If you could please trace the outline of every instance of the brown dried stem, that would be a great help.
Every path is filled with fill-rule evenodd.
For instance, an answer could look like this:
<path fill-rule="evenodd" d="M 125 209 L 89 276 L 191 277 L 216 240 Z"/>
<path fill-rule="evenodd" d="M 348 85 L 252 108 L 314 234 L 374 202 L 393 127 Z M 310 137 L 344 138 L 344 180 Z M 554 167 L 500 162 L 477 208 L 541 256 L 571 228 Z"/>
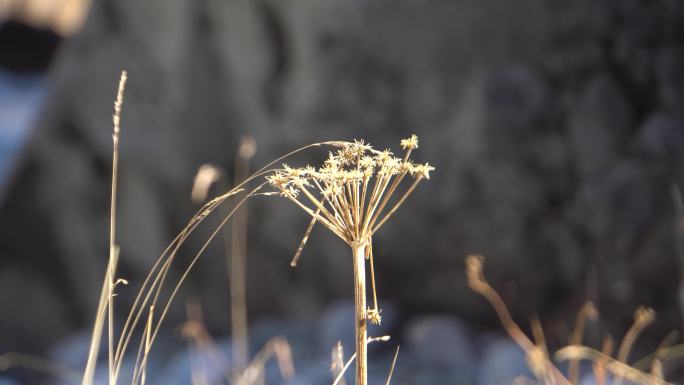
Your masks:
<path fill-rule="evenodd" d="M 357 355 L 356 366 L 356 385 L 367 385 L 367 328 L 366 305 L 366 284 L 365 261 L 365 245 L 358 245 L 352 249 L 353 255 L 354 277 L 354 292 L 356 321 L 355 330 L 356 351 Z"/>
<path fill-rule="evenodd" d="M 581 345 L 583 337 L 587 319 L 594 320 L 598 317 L 598 313 L 592 301 L 587 301 L 578 313 L 576 319 L 574 329 L 569 341 L 570 345 Z M 570 382 L 574 385 L 578 384 L 579 380 L 579 360 L 571 360 L 569 364 L 568 375 Z"/>
<path fill-rule="evenodd" d="M 525 334 L 513 320 L 505 304 L 499 295 L 489 284 L 484 277 L 483 272 L 483 267 L 484 257 L 477 255 L 471 255 L 466 258 L 466 271 L 469 287 L 486 298 L 494 308 L 504 328 L 515 342 L 527 353 L 533 372 L 536 366 L 542 368 L 547 371 L 554 384 L 570 385 L 570 383 L 554 365 L 549 361 L 547 356 L 542 349 L 533 343 Z"/>
<path fill-rule="evenodd" d="M 651 384 L 658 385 L 672 385 L 671 383 L 655 377 L 649 374 L 632 367 L 625 363 L 615 359 L 603 353 L 584 346 L 571 345 L 561 349 L 555 355 L 559 361 L 564 361 L 570 359 L 575 359 L 590 360 L 596 362 L 601 362 L 606 371 L 610 372 L 617 378 L 621 379 L 623 378 L 638 384 L 647 385 Z"/>

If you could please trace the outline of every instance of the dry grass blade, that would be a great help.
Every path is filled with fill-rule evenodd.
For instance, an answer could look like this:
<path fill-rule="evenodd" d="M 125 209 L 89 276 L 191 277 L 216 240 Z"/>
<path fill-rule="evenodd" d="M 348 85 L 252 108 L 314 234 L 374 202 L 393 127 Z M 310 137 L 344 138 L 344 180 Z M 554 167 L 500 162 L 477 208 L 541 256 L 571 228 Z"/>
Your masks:
<path fill-rule="evenodd" d="M 116 252 L 116 219 L 118 172 L 119 146 L 120 122 L 120 118 L 127 75 L 126 71 L 122 71 L 120 78 L 116 100 L 114 105 L 113 124 L 113 133 L 112 137 L 113 145 L 111 195 L 110 216 L 109 260 L 110 268 L 107 270 L 108 274 L 109 289 L 108 302 L 108 353 L 110 381 L 110 385 L 114 385 L 114 378 L 112 377 L 114 364 L 114 333 L 113 329 L 114 305 L 114 294 L 116 265 L 113 256 Z"/>
<path fill-rule="evenodd" d="M 150 344 L 154 343 L 173 300 L 177 294 L 180 288 L 195 265 L 208 246 L 219 233 L 223 227 L 244 202 L 257 192 L 264 186 L 265 182 L 248 193 L 240 200 L 226 217 L 221 222 L 202 245 L 198 252 L 192 257 L 190 262 L 181 275 L 168 297 L 157 320 L 150 338 Z M 191 220 L 191 224 L 182 233 L 183 235 L 179 237 L 155 277 L 150 288 L 145 296 L 145 299 L 141 301 L 142 305 L 146 305 L 154 293 L 154 297 L 151 301 L 151 305 L 156 307 L 161 291 L 161 285 L 164 281 L 171 264 L 180 246 L 191 232 L 206 216 L 198 220 Z M 125 345 L 121 348 L 122 356 L 131 337 L 140 316 L 140 310 L 131 324 L 133 326 L 128 330 L 129 335 L 125 341 Z M 133 317 L 129 315 L 129 320 Z M 118 366 L 117 371 L 121 368 Z"/>
<path fill-rule="evenodd" d="M 102 334 L 104 328 L 105 320 L 107 316 L 109 299 L 111 289 L 111 285 L 108 278 L 114 274 L 110 274 L 110 269 L 117 264 L 118 258 L 118 248 L 110 259 L 102 287 L 92 334 L 89 349 L 87 361 L 82 380 L 82 385 L 92 385 L 93 381 Z"/>
<path fill-rule="evenodd" d="M 263 183 L 254 189 L 239 201 L 234 208 L 215 229 L 203 244 L 199 251 L 194 256 L 186 269 L 183 273 L 169 296 L 157 322 L 152 335 L 152 342 L 154 341 L 159 332 L 161 325 L 167 314 L 170 306 L 173 300 L 177 294 L 182 284 L 186 279 L 192 269 L 213 239 L 214 239 L 221 229 L 238 209 L 239 209 L 244 202 L 263 187 L 265 183 Z"/>
<path fill-rule="evenodd" d="M 391 381 L 392 376 L 395 368 L 400 348 L 400 346 L 397 346 L 390 369 L 387 380 L 386 381 L 386 385 L 389 385 Z"/>
<path fill-rule="evenodd" d="M 116 244 L 116 196 L 118 177 L 119 139 L 121 110 L 127 77 L 127 71 L 122 71 L 117 92 L 112 120 L 113 126 L 112 143 L 113 141 L 112 164 L 111 201 L 110 208 L 110 229 L 108 265 L 104 283 L 102 288 L 87 361 L 82 380 L 82 385 L 92 385 L 97 361 L 97 356 L 104 326 L 104 313 L 107 312 L 108 326 L 108 339 L 109 381 L 110 385 L 114 384 L 116 380 L 113 376 L 115 363 L 114 351 L 113 322 L 113 290 L 116 285 L 115 274 L 119 253 Z"/>
<path fill-rule="evenodd" d="M 209 201 L 194 214 L 188 224 L 174 239 L 160 255 L 143 282 L 124 324 L 116 350 L 115 355 L 114 383 L 120 372 L 122 362 L 132 338 L 140 321 L 144 316 L 146 308 L 151 305 L 157 306 L 168 272 L 181 246 L 194 231 L 204 220 L 210 214 L 223 204 L 230 197 L 243 192 L 246 184 L 251 181 L 271 174 L 277 170 L 272 168 L 274 164 L 303 151 L 311 148 L 323 146 L 341 147 L 345 142 L 333 141 L 324 142 L 311 144 L 292 151 L 267 164 L 235 187 Z M 252 196 L 269 194 L 256 192 L 265 184 L 261 184 L 258 188 L 246 194 L 231 212 L 227 214 L 222 222 L 194 258 L 176 286 L 170 299 L 174 297 L 180 285 L 208 244 L 215 236 L 218 231 L 230 218 L 239 205 Z M 159 317 L 151 339 L 152 344 L 168 309 L 169 301 Z"/>

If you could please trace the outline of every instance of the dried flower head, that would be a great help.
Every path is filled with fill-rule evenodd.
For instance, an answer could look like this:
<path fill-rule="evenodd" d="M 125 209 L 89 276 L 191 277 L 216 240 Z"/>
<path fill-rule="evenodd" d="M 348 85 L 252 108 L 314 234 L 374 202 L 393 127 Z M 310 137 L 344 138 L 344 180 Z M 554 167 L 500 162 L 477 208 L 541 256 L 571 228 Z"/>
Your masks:
<path fill-rule="evenodd" d="M 406 150 L 410 149 L 414 149 L 418 148 L 418 139 L 416 135 L 413 135 L 409 138 L 401 140 L 401 147 Z"/>
<path fill-rule="evenodd" d="M 387 220 L 413 191 L 419 182 L 424 179 L 429 179 L 429 173 L 435 169 L 428 164 L 414 164 L 409 158 L 412 150 L 418 148 L 418 138 L 414 134 L 410 138 L 402 140 L 401 144 L 405 151 L 403 158 L 395 157 L 390 150 L 378 151 L 362 140 L 351 142 L 333 142 L 337 150 L 330 153 L 320 168 L 309 167 L 295 168 L 285 165 L 267 177 L 268 182 L 284 197 L 288 198 L 319 222 L 350 245 L 360 245 L 367 244 L 372 236 Z M 413 177 L 413 181 L 397 200 L 390 205 L 390 201 L 407 176 Z"/>

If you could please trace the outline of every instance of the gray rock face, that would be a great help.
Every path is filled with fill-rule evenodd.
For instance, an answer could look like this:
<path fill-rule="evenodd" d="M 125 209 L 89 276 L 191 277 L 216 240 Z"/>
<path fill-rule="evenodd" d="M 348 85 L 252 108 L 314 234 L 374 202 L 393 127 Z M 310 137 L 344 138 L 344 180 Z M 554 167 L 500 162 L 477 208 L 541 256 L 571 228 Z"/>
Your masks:
<path fill-rule="evenodd" d="M 483 344 L 482 354 L 478 370 L 476 383 L 482 385 L 509 384 L 514 384 L 517 377 L 535 378 L 528 367 L 527 360 L 524 351 L 508 338 L 500 338 L 492 338 Z"/>
<path fill-rule="evenodd" d="M 119 236 L 122 252 L 120 273 L 136 284 L 195 209 L 189 199 L 192 177 L 200 164 L 211 162 L 232 170 L 237 140 L 244 132 L 256 136 L 259 148 L 253 164 L 258 166 L 294 148 L 320 140 L 365 138 L 378 148 L 397 147 L 400 138 L 416 132 L 422 140 L 416 158 L 436 165 L 435 177 L 421 187 L 375 239 L 379 296 L 395 302 L 399 314 L 446 311 L 494 325 L 492 309 L 465 288 L 463 256 L 475 252 L 488 256 L 487 275 L 522 320 L 534 312 L 558 317 L 588 296 L 597 301 L 608 327 L 628 321 L 637 303 L 656 307 L 667 330 L 677 327 L 677 269 L 672 237 L 674 214 L 669 191 L 672 184 L 682 184 L 682 70 L 683 7 L 679 2 L 509 1 L 258 1 L 129 0 L 96 2 L 83 32 L 65 45 L 52 72 L 53 88 L 0 216 L 0 244 L 8 253 L 1 266 L 16 265 L 56 284 L 53 301 L 82 325 L 92 319 L 107 252 L 111 106 L 119 70 L 128 69 L 130 78 L 123 111 Z M 287 265 L 308 223 L 304 214 L 277 198 L 255 200 L 251 205 L 248 298 L 251 313 L 318 313 L 333 298 L 352 298 L 351 255 L 345 246 L 324 231 L 315 230 L 296 271 Z M 220 330 L 226 323 L 227 296 L 215 294 L 227 286 L 221 241 L 214 244 L 191 277 L 183 294 L 204 298 L 211 328 Z M 216 224 L 215 220 L 196 233 L 178 262 L 177 274 Z M 48 309 L 35 309 L 26 322 L 31 322 L 49 317 Z M 134 286 L 120 290 L 121 303 L 134 296 Z M 291 163 L 318 162 L 314 151 Z M 182 305 L 170 315 L 170 326 L 182 318 Z"/>
<path fill-rule="evenodd" d="M 475 377 L 475 356 L 472 342 L 469 337 L 467 328 L 462 321 L 456 318 L 447 316 L 424 316 L 409 322 L 404 333 L 410 357 L 404 361 L 421 369 L 425 374 L 429 373 L 438 378 L 457 378 L 459 383 L 471 383 Z"/>

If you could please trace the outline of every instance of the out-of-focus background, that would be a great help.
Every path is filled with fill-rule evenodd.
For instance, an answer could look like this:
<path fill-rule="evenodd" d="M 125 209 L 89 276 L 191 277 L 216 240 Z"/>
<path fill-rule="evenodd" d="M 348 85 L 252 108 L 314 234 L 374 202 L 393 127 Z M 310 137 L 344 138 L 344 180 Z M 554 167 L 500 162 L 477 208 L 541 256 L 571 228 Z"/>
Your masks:
<path fill-rule="evenodd" d="M 122 117 L 118 239 L 122 250 L 119 272 L 132 283 L 118 289 L 121 315 L 153 261 L 199 207 L 189 199 L 194 175 L 201 164 L 214 163 L 232 175 L 239 139 L 248 134 L 256 138 L 255 168 L 294 148 L 323 140 L 364 138 L 378 148 L 398 148 L 399 140 L 415 132 L 421 140 L 415 159 L 432 163 L 437 169 L 374 239 L 378 287 L 385 323 L 371 334 L 391 333 L 391 343 L 371 349 L 371 377 L 384 378 L 397 342 L 402 345 L 396 381 L 402 384 L 504 384 L 527 372 L 524 355 L 505 337 L 489 304 L 467 288 L 462 261 L 469 252 L 487 256 L 486 273 L 526 331 L 530 315 L 539 314 L 551 348 L 564 345 L 583 301 L 593 300 L 602 316 L 588 326 L 588 343 L 598 347 L 603 333 L 622 338 L 638 305 L 654 307 L 658 318 L 640 340 L 631 360 L 651 352 L 670 331 L 682 331 L 684 259 L 680 242 L 684 226 L 677 218 L 676 196 L 684 178 L 684 3 L 676 0 L 573 1 L 263 0 L 5 0 L 0 1 L 0 353 L 14 351 L 38 354 L 81 371 L 107 258 L 111 153 L 111 112 L 120 70 L 127 69 L 129 77 Z M 315 229 L 297 270 L 288 265 L 309 221 L 304 214 L 280 198 L 260 198 L 250 203 L 247 290 L 253 349 L 272 335 L 284 334 L 291 342 L 298 372 L 294 383 L 330 383 L 329 351 L 340 338 L 350 354 L 353 322 L 351 257 L 346 246 L 325 231 Z M 185 320 L 185 300 L 201 302 L 208 330 L 226 346 L 230 344 L 227 266 L 220 240 L 202 258 L 171 312 L 152 383 L 190 383 L 186 352 L 177 328 Z M 0 384 L 51 383 L 58 381 L 28 370 L 13 369 L 0 375 Z M 189 258 L 218 222 L 216 218 L 191 239 L 184 258 Z M 681 362 L 675 359 L 665 366 L 669 378 L 676 374 Z M 301 157 L 302 164 L 321 160 L 325 153 Z"/>

